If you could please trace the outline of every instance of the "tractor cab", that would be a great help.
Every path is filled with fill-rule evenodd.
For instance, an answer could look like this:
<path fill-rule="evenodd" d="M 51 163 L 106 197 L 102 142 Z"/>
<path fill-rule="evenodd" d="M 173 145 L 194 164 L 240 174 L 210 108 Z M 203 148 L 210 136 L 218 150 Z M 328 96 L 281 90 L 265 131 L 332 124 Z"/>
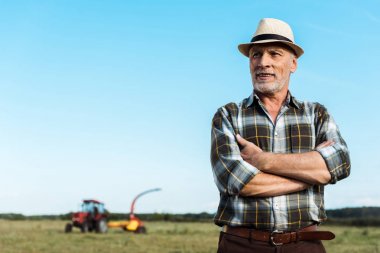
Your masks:
<path fill-rule="evenodd" d="M 83 232 L 89 232 L 93 231 L 101 233 L 107 232 L 107 215 L 108 215 L 103 203 L 96 200 L 89 199 L 91 200 L 83 200 L 81 207 L 81 211 L 72 214 L 72 222 L 66 224 L 65 228 L 65 232 L 71 232 L 73 227 L 77 227 Z"/>
<path fill-rule="evenodd" d="M 90 213 L 95 215 L 100 214 L 104 214 L 105 212 L 105 208 L 103 203 L 95 200 L 84 200 L 81 206 L 82 212 L 85 213 Z"/>

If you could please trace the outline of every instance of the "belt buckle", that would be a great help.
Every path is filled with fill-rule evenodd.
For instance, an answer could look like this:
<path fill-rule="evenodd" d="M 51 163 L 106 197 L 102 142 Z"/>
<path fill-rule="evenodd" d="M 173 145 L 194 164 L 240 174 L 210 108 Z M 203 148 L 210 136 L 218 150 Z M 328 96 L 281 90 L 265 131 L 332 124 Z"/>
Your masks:
<path fill-rule="evenodd" d="M 275 246 L 280 246 L 284 244 L 282 243 L 276 243 L 274 240 L 274 235 L 278 234 L 282 234 L 285 232 L 283 231 L 275 230 L 271 232 L 270 239 L 271 244 Z"/>

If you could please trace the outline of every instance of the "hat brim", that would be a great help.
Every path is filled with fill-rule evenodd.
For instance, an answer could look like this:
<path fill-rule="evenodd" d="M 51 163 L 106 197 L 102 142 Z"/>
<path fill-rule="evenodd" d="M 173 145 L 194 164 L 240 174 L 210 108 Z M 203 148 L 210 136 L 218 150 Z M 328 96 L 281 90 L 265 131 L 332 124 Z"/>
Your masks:
<path fill-rule="evenodd" d="M 286 45 L 293 49 L 295 53 L 297 58 L 299 58 L 304 52 L 302 48 L 295 44 L 294 43 L 281 40 L 275 40 L 271 39 L 269 40 L 263 40 L 249 43 L 239 44 L 238 47 L 239 51 L 244 55 L 247 57 L 249 57 L 249 51 L 252 45 L 257 44 L 278 43 L 281 43 Z"/>

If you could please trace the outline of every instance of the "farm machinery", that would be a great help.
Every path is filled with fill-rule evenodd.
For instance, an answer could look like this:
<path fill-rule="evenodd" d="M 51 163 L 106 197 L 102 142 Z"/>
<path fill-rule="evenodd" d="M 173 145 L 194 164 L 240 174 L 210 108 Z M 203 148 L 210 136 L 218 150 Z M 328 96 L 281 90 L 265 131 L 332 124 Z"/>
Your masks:
<path fill-rule="evenodd" d="M 134 210 L 137 199 L 138 199 L 142 196 L 152 192 L 158 191 L 162 190 L 160 188 L 156 188 L 154 189 L 148 190 L 141 193 L 136 196 L 132 202 L 130 210 L 129 219 L 130 220 L 118 221 L 111 221 L 107 224 L 109 228 L 121 228 L 126 231 L 131 231 L 137 233 L 146 233 L 146 227 L 145 227 L 143 222 L 134 214 Z"/>
<path fill-rule="evenodd" d="M 92 199 L 87 200 L 83 200 L 81 207 L 81 211 L 72 214 L 72 219 L 71 223 L 67 223 L 65 227 L 65 232 L 68 233 L 72 232 L 73 227 L 79 228 L 83 233 L 90 232 L 94 231 L 98 233 L 106 233 L 108 228 L 107 225 L 107 218 L 108 214 L 105 208 L 103 203 Z"/>
<path fill-rule="evenodd" d="M 137 217 L 135 215 L 134 211 L 136 202 L 140 197 L 149 193 L 162 190 L 158 188 L 145 191 L 139 194 L 134 198 L 132 202 L 129 216 L 129 220 L 117 221 L 109 221 L 107 224 L 108 213 L 104 206 L 104 203 L 92 199 L 84 200 L 81 206 L 81 211 L 73 213 L 72 216 L 71 222 L 66 224 L 65 228 L 65 232 L 68 233 L 72 232 L 73 227 L 79 228 L 81 232 L 85 233 L 88 232 L 106 233 L 109 228 L 120 228 L 126 231 L 131 231 L 137 233 L 146 233 L 146 229 L 143 222 Z"/>

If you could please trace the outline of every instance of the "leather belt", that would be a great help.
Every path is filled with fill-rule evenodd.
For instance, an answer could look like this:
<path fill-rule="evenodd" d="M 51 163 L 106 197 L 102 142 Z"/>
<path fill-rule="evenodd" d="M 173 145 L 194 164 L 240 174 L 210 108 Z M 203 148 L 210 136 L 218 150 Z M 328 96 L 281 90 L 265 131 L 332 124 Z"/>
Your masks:
<path fill-rule="evenodd" d="M 264 231 L 246 228 L 242 227 L 223 226 L 223 232 L 233 235 L 246 238 L 270 243 L 276 246 L 293 242 L 303 241 L 322 240 L 331 240 L 335 238 L 335 236 L 332 232 L 328 231 L 317 231 L 317 225 L 311 225 L 300 230 L 292 232 L 284 231 L 278 231 L 276 230 L 272 232 L 268 231 Z"/>

